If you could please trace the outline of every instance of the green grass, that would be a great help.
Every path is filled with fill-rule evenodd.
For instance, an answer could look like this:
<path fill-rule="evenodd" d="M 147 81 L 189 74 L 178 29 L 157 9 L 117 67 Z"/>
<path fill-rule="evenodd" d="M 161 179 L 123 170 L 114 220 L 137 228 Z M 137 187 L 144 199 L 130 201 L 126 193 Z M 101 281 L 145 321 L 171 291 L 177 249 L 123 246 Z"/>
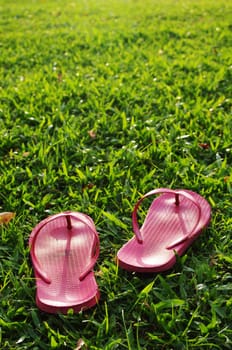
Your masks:
<path fill-rule="evenodd" d="M 231 111 L 232 73 L 232 6 L 228 0 L 209 1 L 139 0 L 20 1 L 0 0 L 0 172 L 0 211 L 16 211 L 16 218 L 6 226 L 0 228 L 0 348 L 5 350 L 22 349 L 107 349 L 153 350 L 161 349 L 232 349 L 232 245 L 231 241 L 232 223 L 231 195 L 232 191 L 232 115 Z M 46 216 L 68 209 L 82 211 L 92 217 L 100 234 L 101 252 L 95 271 L 101 294 L 100 304 L 94 308 L 77 315 L 50 315 L 40 312 L 35 305 L 35 282 L 29 255 L 28 238 L 33 227 Z M 133 206 L 143 193 L 158 187 L 187 188 L 202 194 L 212 205 L 212 220 L 210 226 L 177 263 L 173 269 L 164 274 L 142 276 L 121 270 L 115 264 L 116 251 L 132 236 L 131 213 Z"/>

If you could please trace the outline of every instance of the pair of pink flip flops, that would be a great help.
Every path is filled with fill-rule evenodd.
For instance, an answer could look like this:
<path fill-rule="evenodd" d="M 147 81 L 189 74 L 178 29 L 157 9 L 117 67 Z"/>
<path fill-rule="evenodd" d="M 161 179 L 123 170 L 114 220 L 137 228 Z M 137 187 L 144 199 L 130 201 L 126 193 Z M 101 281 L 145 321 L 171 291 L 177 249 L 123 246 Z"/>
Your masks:
<path fill-rule="evenodd" d="M 93 268 L 99 255 L 99 237 L 92 219 L 88 216 L 82 213 L 70 211 L 51 216 L 39 223 L 33 230 L 30 236 L 30 252 L 36 279 L 36 303 L 41 310 L 51 313 L 67 313 L 70 308 L 77 312 L 93 306 L 99 301 L 100 293 L 94 275 Z M 191 244 L 205 227 L 209 224 L 211 212 L 210 205 L 203 197 L 196 193 L 188 190 L 174 190 L 164 188 L 151 191 L 144 195 L 135 205 L 132 216 L 134 235 L 117 253 L 117 259 L 119 266 L 130 271 L 141 272 L 161 272 L 169 269 L 175 264 L 176 254 L 181 255 Z M 144 198 L 159 194 L 153 201 L 149 209 L 143 224 L 140 229 L 137 220 L 137 211 Z"/>

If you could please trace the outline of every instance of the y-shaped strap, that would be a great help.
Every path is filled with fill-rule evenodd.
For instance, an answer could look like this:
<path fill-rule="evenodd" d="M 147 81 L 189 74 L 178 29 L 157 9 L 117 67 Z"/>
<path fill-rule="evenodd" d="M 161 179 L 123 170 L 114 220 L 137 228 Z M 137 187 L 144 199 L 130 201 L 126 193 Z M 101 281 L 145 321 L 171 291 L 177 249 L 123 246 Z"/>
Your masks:
<path fill-rule="evenodd" d="M 68 238 L 67 246 L 70 246 L 71 235 L 72 225 L 71 218 L 82 223 L 87 226 L 94 235 L 94 242 L 92 247 L 91 256 L 91 260 L 89 264 L 86 268 L 84 272 L 78 277 L 81 282 L 93 268 L 99 255 L 99 238 L 96 230 L 91 227 L 87 222 L 88 217 L 86 215 L 85 221 L 82 216 L 85 215 L 75 212 L 75 215 L 70 212 L 64 212 L 66 213 L 61 213 L 48 218 L 44 222 L 37 230 L 32 238 L 31 245 L 30 249 L 34 267 L 39 276 L 47 283 L 50 284 L 52 280 L 48 277 L 47 273 L 43 271 L 37 258 L 35 252 L 35 243 L 37 238 L 43 227 L 44 227 L 49 223 L 57 219 L 58 218 L 65 217 L 67 221 L 67 227 L 69 231 L 70 229 L 70 234 Z"/>
<path fill-rule="evenodd" d="M 138 243 L 142 244 L 143 242 L 143 238 L 138 224 L 137 217 L 137 212 L 140 205 L 143 200 L 148 197 L 154 195 L 162 193 L 162 194 L 165 193 L 174 194 L 175 204 L 177 207 L 181 205 L 179 199 L 179 195 L 183 196 L 192 202 L 197 207 L 198 211 L 198 218 L 196 223 L 190 233 L 174 242 L 166 248 L 171 249 L 175 246 L 181 243 L 187 239 L 189 239 L 199 223 L 201 215 L 201 208 L 199 204 L 191 194 L 183 190 L 173 190 L 165 188 L 159 188 L 161 189 L 156 189 L 149 192 L 142 197 L 140 199 L 136 204 L 133 211 L 132 216 L 132 222 L 133 230 L 137 239 Z"/>

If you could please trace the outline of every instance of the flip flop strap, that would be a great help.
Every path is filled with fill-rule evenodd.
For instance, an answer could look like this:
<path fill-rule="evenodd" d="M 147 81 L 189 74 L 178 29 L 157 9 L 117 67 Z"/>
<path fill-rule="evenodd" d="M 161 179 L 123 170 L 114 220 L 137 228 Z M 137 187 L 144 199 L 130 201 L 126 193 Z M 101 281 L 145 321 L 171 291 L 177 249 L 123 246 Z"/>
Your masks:
<path fill-rule="evenodd" d="M 86 268 L 84 272 L 79 276 L 79 280 L 82 281 L 88 274 L 92 269 L 94 266 L 99 255 L 100 248 L 99 239 L 97 232 L 97 231 L 92 228 L 83 218 L 78 215 L 80 213 L 75 212 L 75 216 L 70 212 L 66 212 L 64 213 L 58 214 L 50 217 L 44 221 L 44 223 L 35 232 L 31 242 L 30 252 L 32 257 L 34 267 L 39 276 L 47 283 L 50 284 L 52 280 L 48 277 L 47 273 L 43 271 L 37 258 L 35 252 L 35 243 L 39 233 L 41 232 L 41 229 L 49 223 L 60 217 L 65 217 L 67 220 L 67 227 L 71 229 L 72 227 L 70 218 L 72 217 L 74 220 L 79 221 L 86 225 L 94 235 L 94 243 L 92 247 L 91 256 L 91 260 L 89 264 Z M 86 219 L 88 219 L 87 217 L 86 215 Z"/>
<path fill-rule="evenodd" d="M 143 200 L 148 197 L 153 195 L 160 194 L 168 193 L 169 194 L 173 194 L 175 198 L 175 202 L 176 206 L 180 205 L 179 199 L 179 195 L 183 196 L 189 200 L 197 207 L 198 211 L 198 216 L 197 221 L 193 228 L 189 234 L 177 240 L 167 247 L 165 248 L 170 249 L 171 249 L 177 245 L 190 238 L 195 235 L 193 235 L 193 233 L 198 225 L 200 220 L 201 214 L 201 208 L 199 204 L 191 194 L 183 190 L 173 190 L 165 188 L 161 188 L 159 189 L 151 190 L 139 199 L 134 208 L 132 214 L 132 222 L 133 230 L 137 239 L 138 243 L 143 243 L 143 239 L 142 234 L 139 227 L 137 217 L 137 212 L 140 205 Z"/>

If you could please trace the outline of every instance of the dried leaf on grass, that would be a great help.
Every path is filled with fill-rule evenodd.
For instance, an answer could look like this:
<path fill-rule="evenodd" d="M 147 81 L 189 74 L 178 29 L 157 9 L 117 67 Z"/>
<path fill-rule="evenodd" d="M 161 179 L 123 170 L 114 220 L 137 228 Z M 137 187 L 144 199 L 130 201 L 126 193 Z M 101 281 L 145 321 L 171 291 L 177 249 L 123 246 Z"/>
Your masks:
<path fill-rule="evenodd" d="M 87 350 L 87 348 L 86 344 L 83 339 L 80 338 L 77 343 L 77 347 L 73 350 L 82 350 L 80 349 L 84 350 Z"/>
<path fill-rule="evenodd" d="M 200 148 L 205 149 L 209 149 L 210 147 L 211 146 L 207 143 L 200 143 L 198 144 Z"/>
<path fill-rule="evenodd" d="M 93 130 L 89 130 L 88 133 L 90 137 L 94 139 L 95 137 L 96 139 L 96 132 Z"/>
<path fill-rule="evenodd" d="M 13 212 L 3 212 L 1 213 L 0 214 L 0 225 L 2 224 L 6 224 L 12 219 L 15 217 L 15 213 Z"/>

